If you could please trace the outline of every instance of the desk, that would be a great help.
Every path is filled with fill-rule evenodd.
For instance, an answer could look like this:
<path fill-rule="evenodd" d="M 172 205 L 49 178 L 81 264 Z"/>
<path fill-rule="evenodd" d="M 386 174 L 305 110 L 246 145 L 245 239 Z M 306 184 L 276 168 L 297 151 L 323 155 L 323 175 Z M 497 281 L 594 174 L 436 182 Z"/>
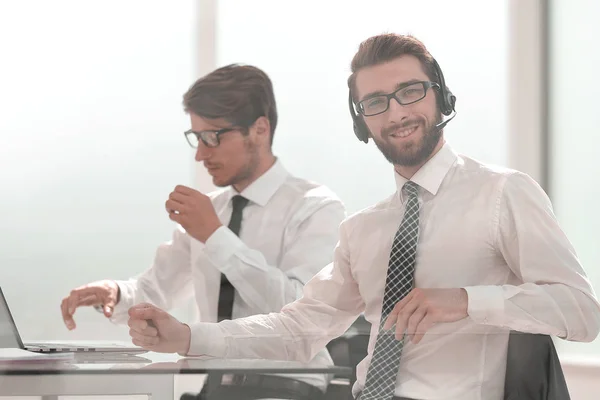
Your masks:
<path fill-rule="evenodd" d="M 293 374 L 298 373 L 333 374 L 350 376 L 351 369 L 343 367 L 315 367 L 296 362 L 261 360 L 228 360 L 208 358 L 183 358 L 173 354 L 146 353 L 136 356 L 119 355 L 115 358 L 98 359 L 97 356 L 79 355 L 73 360 L 68 362 L 20 363 L 0 363 L 0 396 L 42 396 L 42 400 L 57 400 L 60 395 L 146 395 L 153 400 L 167 400 L 174 399 L 174 378 L 182 374 L 193 374 L 197 375 L 239 373 L 246 374 L 276 373 Z M 200 382 L 196 391 L 202 389 Z"/>

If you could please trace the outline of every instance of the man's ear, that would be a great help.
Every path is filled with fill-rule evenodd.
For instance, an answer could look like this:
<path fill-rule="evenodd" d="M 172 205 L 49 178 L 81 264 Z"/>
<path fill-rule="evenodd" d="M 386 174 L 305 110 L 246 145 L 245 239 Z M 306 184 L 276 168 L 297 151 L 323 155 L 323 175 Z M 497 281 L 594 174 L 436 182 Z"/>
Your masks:
<path fill-rule="evenodd" d="M 264 116 L 260 116 L 254 123 L 251 128 L 254 133 L 256 140 L 260 143 L 265 143 L 270 148 L 271 135 L 270 124 L 269 120 Z"/>
<path fill-rule="evenodd" d="M 270 136 L 270 124 L 269 120 L 264 116 L 260 116 L 254 123 L 254 127 L 256 134 L 260 136 L 264 135 L 268 137 Z"/>

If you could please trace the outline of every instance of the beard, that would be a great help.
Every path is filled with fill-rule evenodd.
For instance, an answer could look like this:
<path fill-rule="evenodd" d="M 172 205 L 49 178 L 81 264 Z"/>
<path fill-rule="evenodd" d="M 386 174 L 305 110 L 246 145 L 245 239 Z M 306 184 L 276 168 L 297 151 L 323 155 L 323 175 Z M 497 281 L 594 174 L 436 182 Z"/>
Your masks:
<path fill-rule="evenodd" d="M 421 118 L 418 122 L 417 128 L 424 132 L 422 136 L 414 141 L 408 141 L 407 143 L 395 144 L 389 140 L 389 134 L 399 129 L 409 126 L 414 125 L 415 119 L 402 124 L 398 124 L 382 129 L 380 140 L 371 136 L 382 154 L 391 164 L 408 167 L 420 165 L 431 156 L 442 136 L 442 130 L 435 127 L 443 120 L 440 114 L 437 120 L 433 126 L 428 126 L 425 119 Z"/>
<path fill-rule="evenodd" d="M 247 161 L 234 175 L 227 179 L 222 181 L 217 181 L 213 180 L 213 184 L 218 187 L 226 187 L 235 185 L 249 180 L 255 173 L 259 165 L 259 148 L 258 144 L 253 142 L 246 137 L 244 142 L 245 154 L 247 157 Z"/>

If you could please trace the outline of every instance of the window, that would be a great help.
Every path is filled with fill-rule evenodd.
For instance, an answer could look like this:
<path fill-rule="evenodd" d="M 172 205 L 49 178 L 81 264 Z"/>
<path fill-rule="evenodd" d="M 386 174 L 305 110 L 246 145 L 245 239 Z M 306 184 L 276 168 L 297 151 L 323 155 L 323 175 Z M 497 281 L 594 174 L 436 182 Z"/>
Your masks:
<path fill-rule="evenodd" d="M 558 220 L 572 242 L 597 294 L 600 293 L 600 247 L 598 243 L 598 230 L 600 226 L 600 214 L 597 209 L 600 196 L 600 139 L 597 128 L 600 124 L 599 104 L 596 86 L 597 66 L 600 62 L 600 48 L 593 43 L 600 34 L 596 16 L 600 14 L 600 3 L 583 0 L 554 0 L 550 2 L 549 37 L 550 42 L 549 111 L 549 124 L 551 136 L 549 156 L 550 166 L 550 192 Z M 600 339 L 591 344 L 559 342 L 561 352 L 576 355 L 600 355 Z"/>
<path fill-rule="evenodd" d="M 27 339 L 129 339 L 126 329 L 114 327 L 89 307 L 77 312 L 78 330 L 68 333 L 61 321 L 60 301 L 73 288 L 96 279 L 125 278 L 142 271 L 151 264 L 157 244 L 169 240 L 174 226 L 164 211 L 164 202 L 175 185 L 193 183 L 192 155 L 182 132 L 190 126 L 181 104 L 183 94 L 193 81 L 195 68 L 194 50 L 195 14 L 194 1 L 120 1 L 88 2 L 61 0 L 2 2 L 0 6 L 0 37 L 11 40 L 2 40 L 0 72 L 0 171 L 2 223 L 0 229 L 0 282 L 22 333 Z"/>

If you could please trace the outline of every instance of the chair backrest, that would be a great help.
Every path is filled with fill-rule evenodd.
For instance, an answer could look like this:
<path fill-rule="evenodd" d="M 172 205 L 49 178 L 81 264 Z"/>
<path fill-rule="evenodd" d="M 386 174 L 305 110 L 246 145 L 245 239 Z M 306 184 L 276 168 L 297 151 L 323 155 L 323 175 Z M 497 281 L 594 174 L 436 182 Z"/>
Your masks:
<path fill-rule="evenodd" d="M 367 355 L 367 351 L 370 334 L 370 330 L 371 324 L 361 315 L 344 334 L 328 343 L 327 347 L 335 365 L 349 367 L 353 369 L 353 376 L 350 383 L 354 384 L 356 377 L 356 368 L 359 362 L 363 360 Z"/>
<path fill-rule="evenodd" d="M 553 340 L 550 336 L 541 334 L 533 334 L 511 331 L 508 345 L 504 400 L 570 400 L 567 385 Z"/>
<path fill-rule="evenodd" d="M 351 390 L 356 380 L 356 368 L 358 363 L 366 357 L 370 331 L 370 325 L 363 316 L 360 316 L 345 333 L 341 336 L 332 340 L 327 344 L 327 348 L 336 366 L 348 367 L 352 369 L 352 374 L 350 378 L 337 376 L 331 381 L 323 400 L 346 400 L 352 397 Z"/>

